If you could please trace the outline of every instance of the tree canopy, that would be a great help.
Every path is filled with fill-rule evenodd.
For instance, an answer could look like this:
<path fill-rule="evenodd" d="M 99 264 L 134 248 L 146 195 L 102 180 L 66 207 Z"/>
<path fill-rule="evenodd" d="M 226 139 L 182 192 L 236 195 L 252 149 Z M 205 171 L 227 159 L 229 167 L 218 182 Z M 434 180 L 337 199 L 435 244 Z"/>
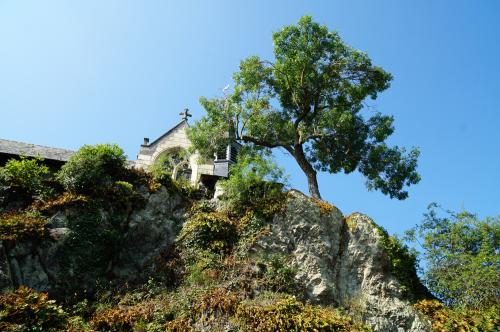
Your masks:
<path fill-rule="evenodd" d="M 419 182 L 420 178 L 416 170 L 419 151 L 414 149 L 407 153 L 404 148 L 390 147 L 384 141 L 394 132 L 393 117 L 374 112 L 365 117 L 366 99 L 376 99 L 378 94 L 389 87 L 392 76 L 381 68 L 373 65 L 368 55 L 350 47 L 343 42 L 337 33 L 312 21 L 311 17 L 303 16 L 296 25 L 287 26 L 273 34 L 275 60 L 269 61 L 253 56 L 241 61 L 239 69 L 234 75 L 234 91 L 221 98 L 200 98 L 201 103 L 207 114 L 190 129 L 189 135 L 195 147 L 204 155 L 210 156 L 231 138 L 230 132 L 241 143 L 259 149 L 284 149 L 294 158 L 307 177 L 310 194 L 316 198 L 321 198 L 317 181 L 317 172 L 322 171 L 331 173 L 360 171 L 367 179 L 367 188 L 380 190 L 392 198 L 405 199 L 408 195 L 405 187 Z"/>
<path fill-rule="evenodd" d="M 443 216 L 439 213 L 438 204 L 432 203 L 422 223 L 407 232 L 408 239 L 415 241 L 420 240 L 425 264 L 424 273 L 424 281 L 431 292 L 446 304 L 457 307 L 474 308 L 483 308 L 493 305 L 499 305 L 498 291 L 500 287 L 500 277 L 499 273 L 500 263 L 499 255 L 500 249 L 500 217 L 490 217 L 480 220 L 474 214 L 465 211 L 458 213 L 450 211 L 445 211 L 447 215 Z"/>

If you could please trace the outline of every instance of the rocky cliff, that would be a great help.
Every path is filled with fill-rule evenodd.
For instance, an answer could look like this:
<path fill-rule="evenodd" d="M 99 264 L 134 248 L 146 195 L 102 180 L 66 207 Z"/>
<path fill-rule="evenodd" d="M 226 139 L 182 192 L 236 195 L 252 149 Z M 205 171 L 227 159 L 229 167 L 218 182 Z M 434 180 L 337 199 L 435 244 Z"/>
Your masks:
<path fill-rule="evenodd" d="M 283 208 L 263 224 L 256 237 L 239 253 L 249 259 L 277 254 L 287 256 L 286 263 L 294 274 L 295 280 L 303 287 L 305 299 L 314 304 L 344 308 L 350 315 L 362 321 L 374 331 L 430 331 L 430 323 L 414 310 L 408 294 L 412 292 L 391 270 L 390 256 L 384 248 L 384 235 L 370 218 L 357 213 L 345 218 L 340 210 L 324 202 L 313 200 L 299 192 L 293 191 L 284 197 Z M 114 246 L 97 248 L 94 242 L 86 253 L 85 244 L 72 242 L 82 224 L 75 223 L 82 211 L 74 207 L 68 207 L 54 213 L 47 224 L 48 236 L 44 239 L 32 239 L 20 241 L 3 241 L 0 245 L 0 284 L 2 288 L 15 287 L 25 285 L 36 290 L 55 293 L 71 284 L 71 290 L 91 292 L 102 283 L 122 284 L 143 282 L 155 272 L 160 258 L 163 265 L 168 258 L 164 253 L 171 252 L 187 215 L 186 211 L 187 201 L 179 195 L 162 188 L 153 193 L 143 192 L 144 205 L 140 208 L 130 209 L 125 213 L 114 215 L 112 210 L 100 209 L 93 211 L 94 225 L 104 232 L 108 232 L 112 229 L 121 234 Z M 81 256 L 69 257 L 72 253 L 71 249 L 84 251 Z M 112 233 L 102 243 L 114 238 Z M 208 324 L 202 330 L 211 330 Z"/>
<path fill-rule="evenodd" d="M 301 193 L 294 191 L 289 196 L 284 213 L 275 216 L 267 234 L 258 241 L 252 249 L 256 252 L 262 251 L 291 254 L 292 259 L 291 263 L 297 270 L 296 278 L 306 285 L 307 297 L 313 302 L 344 307 L 356 314 L 361 315 L 361 319 L 375 331 L 429 331 L 431 326 L 413 308 L 406 298 L 403 285 L 391 274 L 389 258 L 382 245 L 382 236 L 379 229 L 368 216 L 356 213 L 344 218 L 343 214 L 336 207 L 323 208 Z"/>
<path fill-rule="evenodd" d="M 131 209 L 125 212 L 100 207 L 70 206 L 63 209 L 50 216 L 46 225 L 48 235 L 44 238 L 31 238 L 20 241 L 0 241 L 0 285 L 2 289 L 25 285 L 36 290 L 57 293 L 69 287 L 88 292 L 93 292 L 99 282 L 111 282 L 115 283 L 144 281 L 154 270 L 155 259 L 172 245 L 182 224 L 187 203 L 179 194 L 173 193 L 163 187 L 152 193 L 145 190 L 141 193 L 145 201 L 142 209 Z M 100 233 L 114 233 L 118 233 L 99 240 Z M 109 245 L 117 236 L 119 240 L 113 245 Z"/>

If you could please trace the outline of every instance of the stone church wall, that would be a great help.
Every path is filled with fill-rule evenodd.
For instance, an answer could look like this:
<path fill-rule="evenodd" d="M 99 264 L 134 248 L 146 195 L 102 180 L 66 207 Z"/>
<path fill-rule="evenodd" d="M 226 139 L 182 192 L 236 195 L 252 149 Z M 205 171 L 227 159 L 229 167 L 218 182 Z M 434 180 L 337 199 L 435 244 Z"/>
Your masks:
<path fill-rule="evenodd" d="M 163 153 L 174 148 L 179 148 L 188 149 L 191 145 L 189 138 L 187 136 L 186 130 L 188 125 L 186 121 L 183 121 L 161 137 L 152 143 L 147 145 L 142 145 L 136 161 L 136 167 L 145 169 L 152 165 Z M 200 155 L 196 154 L 190 155 L 189 162 L 192 172 L 191 179 L 191 183 L 196 186 L 199 182 L 202 174 L 213 175 L 213 161 L 210 160 L 203 164 L 199 164 L 198 160 Z"/>

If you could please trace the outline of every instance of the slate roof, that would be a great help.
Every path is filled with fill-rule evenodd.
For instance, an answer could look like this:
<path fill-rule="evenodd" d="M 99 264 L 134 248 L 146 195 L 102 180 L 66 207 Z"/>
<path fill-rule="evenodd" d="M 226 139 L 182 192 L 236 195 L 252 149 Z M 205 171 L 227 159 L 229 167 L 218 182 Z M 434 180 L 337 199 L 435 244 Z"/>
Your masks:
<path fill-rule="evenodd" d="M 8 140 L 0 139 L 0 154 L 21 155 L 32 157 L 39 156 L 45 159 L 50 160 L 63 161 L 67 161 L 74 152 L 70 150 L 59 148 L 49 147 L 38 145 L 14 141 Z"/>

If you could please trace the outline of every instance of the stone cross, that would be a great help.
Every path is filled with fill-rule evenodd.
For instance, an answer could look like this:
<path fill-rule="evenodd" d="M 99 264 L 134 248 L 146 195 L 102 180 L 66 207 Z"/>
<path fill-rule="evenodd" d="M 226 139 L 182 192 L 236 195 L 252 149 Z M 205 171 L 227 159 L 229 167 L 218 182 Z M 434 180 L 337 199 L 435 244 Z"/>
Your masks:
<path fill-rule="evenodd" d="M 187 108 L 185 108 L 183 112 L 179 113 L 184 121 L 187 121 L 188 117 L 192 117 L 191 113 L 190 115 L 189 113 L 189 109 Z"/>

